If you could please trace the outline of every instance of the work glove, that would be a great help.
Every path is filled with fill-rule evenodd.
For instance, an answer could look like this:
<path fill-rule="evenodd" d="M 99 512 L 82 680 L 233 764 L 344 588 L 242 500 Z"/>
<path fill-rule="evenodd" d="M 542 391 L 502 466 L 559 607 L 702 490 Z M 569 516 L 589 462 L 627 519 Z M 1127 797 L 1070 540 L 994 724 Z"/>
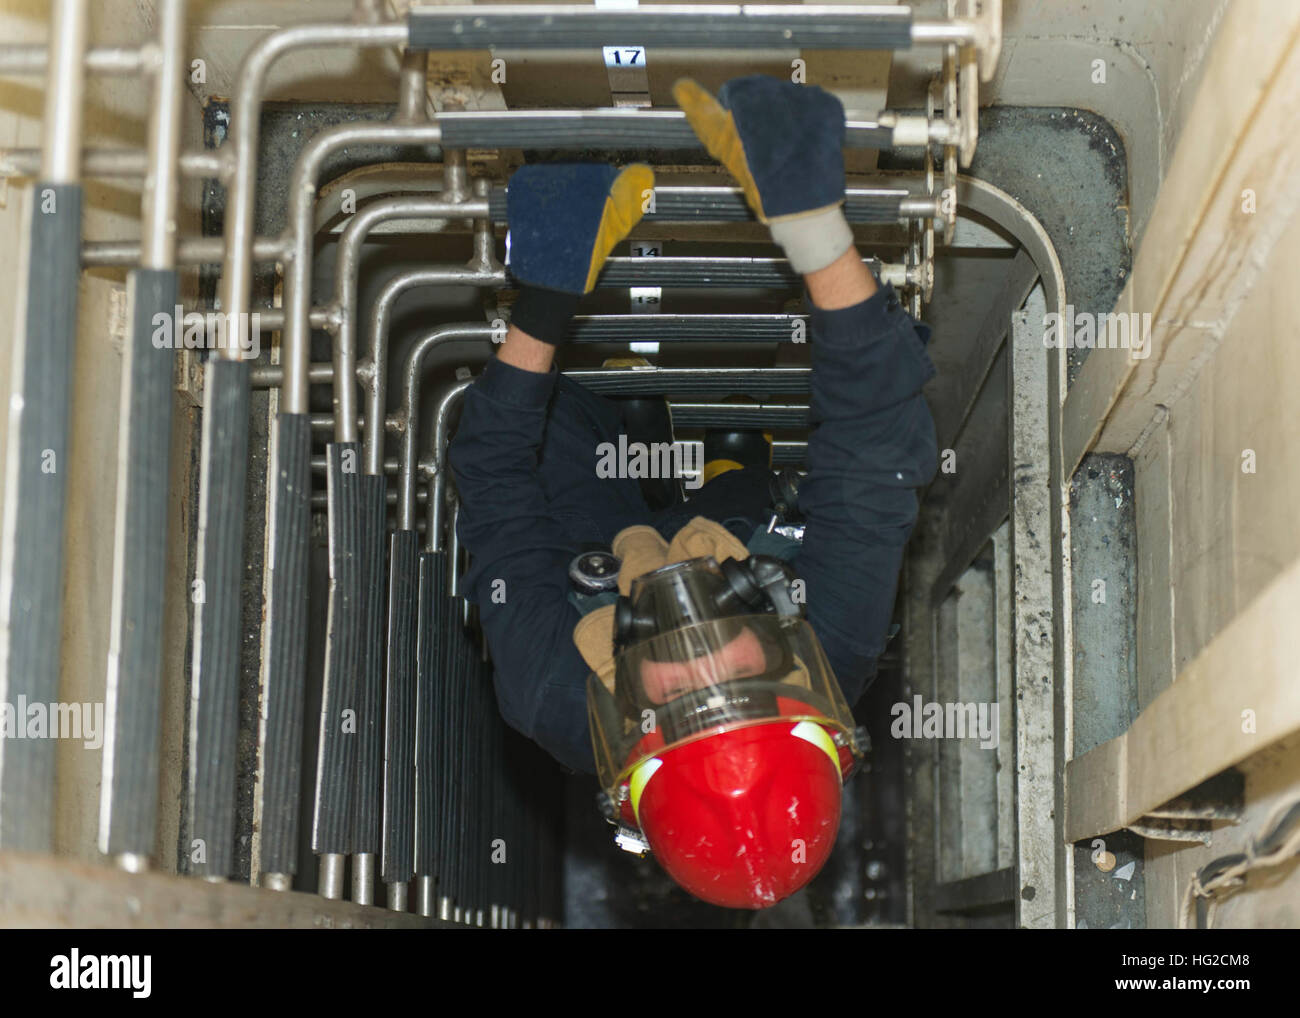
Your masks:
<path fill-rule="evenodd" d="M 842 151 L 845 133 L 844 110 L 838 98 L 818 87 L 794 84 L 764 74 L 732 79 L 722 86 L 716 99 L 692 79 L 681 79 L 673 86 L 673 95 L 708 152 L 726 167 L 743 188 L 748 203 L 760 222 L 767 224 L 795 270 L 803 275 L 831 264 L 853 244 L 852 232 L 843 214 L 845 183 Z"/>
<path fill-rule="evenodd" d="M 508 184 L 507 203 L 510 241 L 508 259 L 511 274 L 522 287 L 512 314 L 512 322 L 531 336 L 554 345 L 563 342 L 580 296 L 591 291 L 608 254 L 641 219 L 653 193 L 654 175 L 650 167 L 638 164 L 619 170 L 611 165 L 591 164 L 530 164 L 515 171 Z"/>

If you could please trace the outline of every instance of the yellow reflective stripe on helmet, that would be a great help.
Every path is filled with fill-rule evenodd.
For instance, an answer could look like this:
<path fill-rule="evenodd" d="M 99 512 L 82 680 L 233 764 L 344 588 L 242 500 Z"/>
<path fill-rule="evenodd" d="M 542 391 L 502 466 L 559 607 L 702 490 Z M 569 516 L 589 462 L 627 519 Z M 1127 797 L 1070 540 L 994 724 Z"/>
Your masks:
<path fill-rule="evenodd" d="M 655 756 L 638 764 L 632 772 L 629 779 L 629 793 L 633 811 L 639 826 L 639 804 L 644 788 L 650 779 L 662 765 L 663 761 Z"/>
<path fill-rule="evenodd" d="M 808 721 L 804 721 L 795 725 L 789 733 L 822 749 L 832 761 L 838 774 L 841 770 L 839 753 L 832 738 L 822 726 Z"/>

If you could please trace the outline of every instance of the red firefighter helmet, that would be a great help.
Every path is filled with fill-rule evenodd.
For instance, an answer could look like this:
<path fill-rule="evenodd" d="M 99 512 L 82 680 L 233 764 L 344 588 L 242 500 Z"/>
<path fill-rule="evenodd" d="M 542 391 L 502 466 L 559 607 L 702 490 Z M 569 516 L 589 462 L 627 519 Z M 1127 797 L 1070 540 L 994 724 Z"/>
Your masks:
<path fill-rule="evenodd" d="M 620 826 L 620 843 L 646 846 L 677 883 L 701 900 L 728 908 L 770 907 L 806 885 L 821 870 L 833 847 L 840 819 L 841 786 L 862 750 L 849 711 L 814 633 L 802 618 L 772 614 L 724 614 L 710 610 L 701 591 L 716 588 L 723 573 L 711 558 L 672 565 L 635 581 L 630 602 L 647 617 L 655 614 L 653 583 L 662 602 L 668 583 L 672 600 L 691 602 L 681 625 L 659 629 L 655 635 L 623 642 L 612 679 L 593 674 L 588 683 L 588 703 L 598 774 L 608 802 L 610 819 Z M 683 582 L 695 592 L 683 595 Z"/>

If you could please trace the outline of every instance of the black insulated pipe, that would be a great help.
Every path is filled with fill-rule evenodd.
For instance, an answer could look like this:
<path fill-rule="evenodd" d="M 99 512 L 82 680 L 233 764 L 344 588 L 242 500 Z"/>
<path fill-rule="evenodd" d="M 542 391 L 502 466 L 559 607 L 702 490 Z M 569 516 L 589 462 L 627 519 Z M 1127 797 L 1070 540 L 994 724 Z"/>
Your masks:
<path fill-rule="evenodd" d="M 312 847 L 322 858 L 321 894 L 328 898 L 341 898 L 341 857 L 351 851 L 352 793 L 356 770 L 359 717 L 356 703 L 362 631 L 360 559 L 361 532 L 360 449 L 357 443 L 331 443 L 327 448 L 327 482 L 330 579 Z"/>
<path fill-rule="evenodd" d="M 437 588 L 439 595 L 432 611 L 432 618 L 437 634 L 435 667 L 433 676 L 435 800 L 437 804 L 434 853 L 437 878 L 438 917 L 451 919 L 455 895 L 454 858 L 453 838 L 458 806 L 454 751 L 454 721 L 452 717 L 454 685 L 450 678 L 452 658 L 452 603 L 448 592 L 447 557 L 445 552 L 438 552 L 435 561 L 441 573 Z"/>
<path fill-rule="evenodd" d="M 446 804 L 443 796 L 441 758 L 446 742 L 440 730 L 443 684 L 439 682 L 443 661 L 444 630 L 440 626 L 442 608 L 445 598 L 445 567 L 442 552 L 422 552 L 419 557 L 419 578 L 415 695 L 414 870 L 420 884 L 416 910 L 423 915 L 437 915 L 437 879 L 442 860 L 441 836 L 446 824 L 445 816 Z"/>
<path fill-rule="evenodd" d="M 306 688 L 308 614 L 307 591 L 309 538 L 311 527 L 311 428 L 309 415 L 279 412 L 272 423 L 266 512 L 269 528 L 266 541 L 267 557 L 260 670 L 265 717 L 259 750 L 260 866 L 262 874 L 288 876 L 297 872 L 297 844 L 301 764 Z M 264 876 L 270 886 L 287 887 L 291 881 Z"/>
<path fill-rule="evenodd" d="M 69 452 L 71 375 L 77 320 L 82 189 L 78 184 L 37 183 L 32 195 L 27 295 L 23 344 L 15 360 L 15 392 L 11 403 L 7 468 L 14 479 L 5 498 L 1 569 L 10 586 L 2 611 L 7 640 L 7 658 L 0 666 L 0 702 L 49 704 L 58 700 L 63 584 L 64 540 Z M 56 740 L 47 739 L 0 739 L 0 850 L 47 852 L 52 851 Z"/>
<path fill-rule="evenodd" d="M 187 722 L 187 812 L 190 819 L 189 842 L 181 844 L 182 855 L 188 854 L 188 871 L 196 875 L 223 878 L 232 875 L 234 862 L 235 761 L 237 756 L 237 710 L 242 638 L 241 595 L 244 506 L 224 496 L 230 491 L 244 491 L 250 406 L 247 364 L 212 357 L 207 361 L 201 443 L 201 470 L 205 482 L 199 491 L 196 575 L 191 595 L 195 605 L 190 686 L 200 694 L 189 699 Z"/>
<path fill-rule="evenodd" d="M 400 529 L 389 536 L 389 578 L 387 624 L 387 667 L 385 681 L 383 808 L 381 879 L 389 889 L 389 907 L 405 911 L 405 894 L 394 890 L 414 879 L 416 741 L 417 726 L 416 713 L 419 670 L 418 624 L 420 599 L 423 593 L 418 532 Z"/>
<path fill-rule="evenodd" d="M 456 654 L 454 603 L 450 595 L 450 577 L 444 577 L 443 595 L 436 607 L 437 628 L 442 637 L 439 643 L 440 659 L 435 681 L 438 686 L 436 728 L 438 744 L 435 767 L 438 775 L 439 831 L 437 850 L 440 913 L 451 907 L 449 918 L 457 918 L 460 893 L 458 847 L 457 843 L 463 784 L 459 755 L 462 740 L 456 738 L 459 723 L 457 689 L 454 677 Z M 449 557 L 443 552 L 440 563 L 445 572 Z"/>
<path fill-rule="evenodd" d="M 163 641 L 174 354 L 170 349 L 156 349 L 152 342 L 155 315 L 174 316 L 178 298 L 177 273 L 172 269 L 137 269 L 127 278 L 131 328 L 124 359 L 123 406 L 125 417 L 119 433 L 119 474 L 115 513 L 114 566 L 105 708 L 107 721 L 102 770 L 99 851 L 109 855 L 151 856 L 154 850 L 157 809 Z"/>
<path fill-rule="evenodd" d="M 269 469 L 272 490 L 267 539 L 267 601 L 284 609 L 267 613 L 262 635 L 263 715 L 260 736 L 257 801 L 261 812 L 259 827 L 259 868 L 265 883 L 287 888 L 289 880 L 274 880 L 266 875 L 291 876 L 297 872 L 300 804 L 301 759 L 305 721 L 306 655 L 308 618 L 305 599 L 291 595 L 307 587 L 311 480 L 311 430 L 308 416 L 279 414 L 273 423 Z"/>
<path fill-rule="evenodd" d="M 356 722 L 357 757 L 353 793 L 353 818 L 351 840 L 353 859 L 353 902 L 373 905 L 374 861 L 381 848 L 380 820 L 383 789 L 383 668 L 385 591 L 383 585 L 386 480 L 382 475 L 363 474 L 356 477 L 360 539 L 356 568 L 359 587 Z"/>
<path fill-rule="evenodd" d="M 158 318 L 172 320 L 179 304 L 175 266 L 177 170 L 179 152 L 185 0 L 163 0 L 158 5 L 157 61 L 150 63 L 153 88 L 141 209 L 141 266 L 128 275 L 131 334 L 124 348 L 114 524 L 110 633 L 106 688 L 106 734 L 101 774 L 99 848 L 127 870 L 141 870 L 154 852 L 157 807 L 168 518 L 173 352 L 152 342 Z"/>

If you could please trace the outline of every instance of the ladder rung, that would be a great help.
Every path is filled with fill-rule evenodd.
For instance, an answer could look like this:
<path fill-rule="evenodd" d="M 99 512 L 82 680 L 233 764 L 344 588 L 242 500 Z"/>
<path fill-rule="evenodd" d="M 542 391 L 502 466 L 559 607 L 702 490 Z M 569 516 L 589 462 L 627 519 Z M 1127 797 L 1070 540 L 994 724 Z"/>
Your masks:
<path fill-rule="evenodd" d="M 586 110 L 502 110 L 445 112 L 437 116 L 443 130 L 443 145 L 453 148 L 513 148 L 554 150 L 563 149 L 614 148 L 646 150 L 671 149 L 703 149 L 702 144 L 680 110 L 590 109 Z M 892 129 L 870 121 L 847 121 L 844 147 L 855 149 L 889 149 L 892 145 Z"/>
<path fill-rule="evenodd" d="M 674 428 L 728 428 L 751 429 L 802 429 L 808 426 L 809 407 L 805 405 L 704 403 L 696 402 L 670 402 L 669 406 Z"/>
<path fill-rule="evenodd" d="M 408 13 L 409 47 L 417 50 L 510 49 L 576 49 L 618 45 L 702 49 L 847 49 L 880 50 L 910 49 L 912 42 L 912 11 L 903 6 L 703 5 L 678 4 L 620 9 L 567 5 L 515 5 L 459 7 L 415 7 Z"/>
<path fill-rule="evenodd" d="M 611 395 L 716 393 L 721 394 L 745 393 L 753 395 L 800 394 L 809 392 L 810 369 L 805 367 L 773 368 L 673 368 L 647 367 L 582 370 L 566 371 L 565 375 L 594 392 Z"/>
<path fill-rule="evenodd" d="M 648 286 L 699 288 L 730 287 L 757 287 L 779 289 L 794 289 L 802 286 L 802 279 L 790 266 L 786 259 L 749 257 L 701 257 L 697 256 L 639 257 L 617 256 L 608 258 L 597 282 L 597 286 L 610 288 Z M 883 265 L 876 259 L 864 259 L 869 267 L 879 273 Z"/>
<path fill-rule="evenodd" d="M 807 316 L 784 314 L 751 315 L 667 314 L 582 315 L 574 317 L 569 339 L 579 343 L 672 342 L 793 342 L 800 338 L 808 340 Z"/>
<path fill-rule="evenodd" d="M 749 221 L 754 219 L 740 188 L 693 186 L 659 186 L 655 188 L 654 210 L 643 217 L 643 221 L 690 222 L 716 222 Z M 892 224 L 904 221 L 910 216 L 920 217 L 916 204 L 927 202 L 925 195 L 913 195 L 905 189 L 887 188 L 850 188 L 846 191 L 845 216 L 850 223 Z M 490 197 L 490 215 L 495 222 L 506 222 L 506 192 L 504 188 L 495 188 Z M 931 217 L 937 213 L 935 202 L 929 199 L 929 210 Z"/>
<path fill-rule="evenodd" d="M 807 454 L 807 443 L 803 441 L 775 440 L 773 444 L 772 455 L 772 465 L 775 466 L 804 464 Z"/>

